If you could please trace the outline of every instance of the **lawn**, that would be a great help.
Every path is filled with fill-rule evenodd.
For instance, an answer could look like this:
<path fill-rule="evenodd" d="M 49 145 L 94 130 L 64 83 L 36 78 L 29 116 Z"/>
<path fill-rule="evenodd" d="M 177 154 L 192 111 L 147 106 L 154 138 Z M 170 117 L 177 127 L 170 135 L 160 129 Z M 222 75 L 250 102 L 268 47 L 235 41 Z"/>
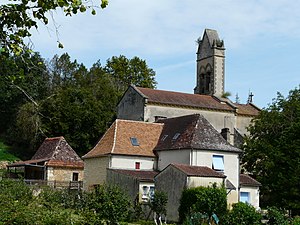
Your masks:
<path fill-rule="evenodd" d="M 0 140 L 0 161 L 14 161 L 18 159 L 17 157 L 10 153 L 9 154 L 10 147 L 4 144 L 3 141 Z"/>

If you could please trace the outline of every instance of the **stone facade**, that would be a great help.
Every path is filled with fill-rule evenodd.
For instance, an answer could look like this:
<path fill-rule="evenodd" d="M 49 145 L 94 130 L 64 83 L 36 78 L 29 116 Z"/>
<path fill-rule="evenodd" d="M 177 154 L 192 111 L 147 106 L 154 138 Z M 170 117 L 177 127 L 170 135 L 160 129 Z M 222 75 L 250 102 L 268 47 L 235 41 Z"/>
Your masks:
<path fill-rule="evenodd" d="M 214 95 L 220 97 L 224 94 L 224 86 L 225 54 L 225 50 L 223 41 L 219 39 L 217 31 L 208 29 L 206 29 L 203 36 L 201 40 L 199 40 L 199 45 L 197 53 L 197 85 L 194 90 L 194 94 L 201 94 Z"/>

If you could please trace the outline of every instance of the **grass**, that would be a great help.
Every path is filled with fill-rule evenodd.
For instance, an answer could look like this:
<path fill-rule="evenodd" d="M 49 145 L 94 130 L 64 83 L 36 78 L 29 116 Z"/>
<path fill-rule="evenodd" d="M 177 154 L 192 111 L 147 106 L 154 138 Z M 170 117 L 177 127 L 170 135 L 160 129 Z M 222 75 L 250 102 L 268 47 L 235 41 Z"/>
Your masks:
<path fill-rule="evenodd" d="M 17 157 L 10 153 L 9 154 L 10 147 L 4 144 L 3 141 L 0 140 L 0 161 L 14 161 L 18 159 Z"/>

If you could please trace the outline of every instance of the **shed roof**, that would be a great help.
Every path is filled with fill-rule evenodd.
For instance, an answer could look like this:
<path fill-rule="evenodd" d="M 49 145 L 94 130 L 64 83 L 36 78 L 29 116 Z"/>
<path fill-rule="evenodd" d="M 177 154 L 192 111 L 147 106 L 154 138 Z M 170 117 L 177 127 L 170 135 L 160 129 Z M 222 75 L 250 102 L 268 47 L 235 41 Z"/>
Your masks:
<path fill-rule="evenodd" d="M 240 174 L 240 185 L 243 186 L 253 186 L 257 187 L 261 186 L 261 183 L 257 181 L 253 178 L 248 175 L 244 174 Z"/>
<path fill-rule="evenodd" d="M 171 164 L 168 166 L 171 166 L 178 169 L 184 173 L 188 176 L 205 177 L 213 177 L 222 178 L 226 178 L 226 176 L 225 175 L 210 168 L 205 166 L 191 166 L 183 164 Z"/>
<path fill-rule="evenodd" d="M 190 115 L 173 118 L 163 119 L 157 121 L 164 124 L 164 126 L 157 145 L 155 148 L 156 151 L 166 150 L 193 149 L 224 151 L 235 152 L 240 153 L 242 151 L 228 143 L 221 135 L 202 115 L 198 114 L 194 114 Z"/>

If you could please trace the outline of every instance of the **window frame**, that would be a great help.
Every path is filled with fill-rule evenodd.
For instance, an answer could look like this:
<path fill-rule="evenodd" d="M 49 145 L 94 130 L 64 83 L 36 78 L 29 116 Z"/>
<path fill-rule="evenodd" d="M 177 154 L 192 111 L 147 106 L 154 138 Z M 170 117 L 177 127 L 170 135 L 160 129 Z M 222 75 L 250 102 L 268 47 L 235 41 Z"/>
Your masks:
<path fill-rule="evenodd" d="M 213 155 L 212 160 L 212 169 L 214 169 L 216 171 L 220 172 L 224 172 L 225 168 L 224 157 L 224 155 Z M 223 161 L 220 161 L 221 160 Z"/>

